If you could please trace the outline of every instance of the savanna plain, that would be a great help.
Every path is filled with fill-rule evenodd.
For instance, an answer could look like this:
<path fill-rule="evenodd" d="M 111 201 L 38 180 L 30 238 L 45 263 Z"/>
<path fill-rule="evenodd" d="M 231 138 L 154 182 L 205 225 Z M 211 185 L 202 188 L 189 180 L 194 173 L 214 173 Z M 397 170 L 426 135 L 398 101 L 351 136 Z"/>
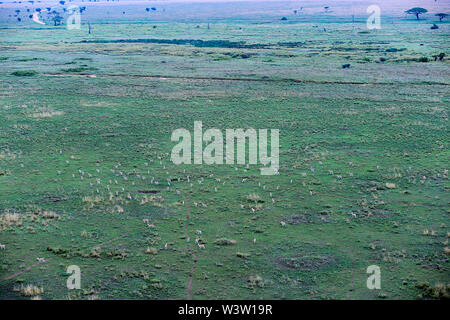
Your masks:
<path fill-rule="evenodd" d="M 212 23 L 189 21 L 132 21 L 93 23 L 91 35 L 83 23 L 81 30 L 67 30 L 65 26 L 13 25 L 0 29 L 0 244 L 0 299 L 432 299 L 449 297 L 449 239 L 448 120 L 449 92 L 448 23 L 400 17 L 388 19 L 379 30 L 367 30 L 364 19 L 318 18 L 314 21 L 280 20 L 281 16 L 270 20 L 223 19 Z M 171 162 L 172 132 L 180 127 L 193 131 L 194 121 L 202 121 L 204 128 L 280 129 L 280 175 L 261 176 L 260 165 L 176 165 Z M 81 269 L 81 290 L 68 290 L 66 268 L 75 264 Z M 381 290 L 368 290 L 366 268 L 376 264 L 381 270 Z M 439 23 L 439 30 L 430 30 L 430 22 Z"/>

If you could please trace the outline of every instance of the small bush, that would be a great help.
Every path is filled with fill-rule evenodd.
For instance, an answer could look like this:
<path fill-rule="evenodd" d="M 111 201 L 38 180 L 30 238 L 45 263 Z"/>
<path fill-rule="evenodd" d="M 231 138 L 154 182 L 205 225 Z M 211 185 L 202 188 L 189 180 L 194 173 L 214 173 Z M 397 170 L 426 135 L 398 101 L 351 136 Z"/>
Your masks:
<path fill-rule="evenodd" d="M 420 62 L 424 63 L 429 62 L 429 58 L 425 57 L 422 57 L 416 60 L 419 62 Z"/>

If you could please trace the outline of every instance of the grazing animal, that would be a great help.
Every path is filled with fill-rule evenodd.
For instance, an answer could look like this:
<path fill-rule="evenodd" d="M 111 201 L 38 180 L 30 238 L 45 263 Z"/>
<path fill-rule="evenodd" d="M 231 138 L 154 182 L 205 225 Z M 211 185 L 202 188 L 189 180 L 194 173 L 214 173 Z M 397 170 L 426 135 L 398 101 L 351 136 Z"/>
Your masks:
<path fill-rule="evenodd" d="M 203 244 L 198 244 L 198 247 L 201 249 L 205 249 L 205 245 Z"/>
<path fill-rule="evenodd" d="M 42 262 L 42 263 L 46 262 L 44 258 L 39 258 L 38 256 L 37 260 L 38 262 Z"/>
<path fill-rule="evenodd" d="M 165 243 L 164 248 L 167 249 L 168 249 L 168 243 Z"/>
<path fill-rule="evenodd" d="M 142 221 L 147 224 L 149 223 L 149 219 L 143 219 Z"/>
<path fill-rule="evenodd" d="M 351 64 L 346 64 L 342 65 L 342 68 L 345 69 L 350 68 Z"/>
<path fill-rule="evenodd" d="M 0 244 L 0 248 L 1 250 L 5 250 L 6 249 L 6 245 L 2 244 Z"/>
<path fill-rule="evenodd" d="M 280 222 L 282 227 L 285 227 L 286 225 L 287 224 L 283 221 Z"/>
<path fill-rule="evenodd" d="M 202 234 L 202 231 L 200 230 L 196 230 L 196 233 L 200 235 Z"/>

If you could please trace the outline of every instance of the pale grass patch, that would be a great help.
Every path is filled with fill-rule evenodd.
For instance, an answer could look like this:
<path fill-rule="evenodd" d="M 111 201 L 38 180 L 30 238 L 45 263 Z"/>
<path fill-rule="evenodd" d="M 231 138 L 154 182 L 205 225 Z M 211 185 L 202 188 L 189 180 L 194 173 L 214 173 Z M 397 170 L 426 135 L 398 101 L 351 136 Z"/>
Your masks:
<path fill-rule="evenodd" d="M 10 225 L 22 226 L 22 219 L 20 214 L 16 213 L 10 213 L 7 211 L 1 216 L 0 217 L 0 225 L 3 226 L 12 226 Z"/>
<path fill-rule="evenodd" d="M 35 108 L 35 112 L 31 113 L 31 117 L 34 118 L 51 118 L 55 116 L 60 116 L 64 114 L 65 113 L 61 111 L 57 111 L 52 108 L 48 107 L 41 107 L 36 109 Z"/>
<path fill-rule="evenodd" d="M 397 106 L 391 106 L 389 107 L 376 107 L 374 111 L 386 114 L 390 114 L 397 113 L 401 111 L 401 108 Z"/>
<path fill-rule="evenodd" d="M 87 203 L 92 205 L 94 204 L 98 204 L 104 201 L 104 198 L 99 196 L 85 196 L 82 198 L 82 202 L 85 203 Z"/>
<path fill-rule="evenodd" d="M 86 107 L 111 107 L 111 104 L 102 101 L 98 102 L 84 101 L 81 103 L 81 106 Z"/>
<path fill-rule="evenodd" d="M 17 157 L 17 153 L 12 152 L 8 149 L 7 149 L 0 151 L 0 160 L 15 160 Z"/>
<path fill-rule="evenodd" d="M 260 200 L 260 196 L 258 194 L 254 193 L 252 194 L 251 194 L 247 196 L 247 200 L 256 202 Z"/>
<path fill-rule="evenodd" d="M 15 129 L 30 129 L 30 126 L 25 124 L 14 124 L 13 127 Z"/>
<path fill-rule="evenodd" d="M 82 236 L 80 237 L 87 238 L 91 238 L 91 234 L 89 233 L 85 230 L 83 230 L 80 235 Z"/>
<path fill-rule="evenodd" d="M 354 110 L 344 110 L 343 113 L 345 115 L 356 115 L 360 113 Z"/>
<path fill-rule="evenodd" d="M 119 213 L 119 214 L 124 212 L 124 210 L 121 206 L 117 205 L 111 210 L 111 213 L 117 213 L 115 212 Z"/>
<path fill-rule="evenodd" d="M 145 195 L 144 195 L 140 203 L 142 205 L 146 205 L 144 204 L 150 203 L 154 206 L 158 207 L 162 207 L 163 206 L 161 202 L 163 201 L 162 197 L 160 196 L 154 196 L 148 197 Z"/>

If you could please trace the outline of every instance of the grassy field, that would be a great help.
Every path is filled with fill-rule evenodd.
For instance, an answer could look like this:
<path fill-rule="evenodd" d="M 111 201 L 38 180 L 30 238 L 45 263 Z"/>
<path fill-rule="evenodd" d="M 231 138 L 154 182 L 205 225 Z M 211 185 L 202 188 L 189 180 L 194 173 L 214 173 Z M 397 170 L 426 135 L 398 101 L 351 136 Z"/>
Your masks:
<path fill-rule="evenodd" d="M 223 21 L 209 25 L 193 23 L 146 23 L 94 24 L 92 35 L 87 35 L 85 24 L 80 31 L 56 27 L 19 26 L 0 29 L 0 243 L 6 246 L 0 253 L 0 299 L 13 299 L 161 299 L 427 299 L 448 296 L 449 274 L 449 150 L 449 58 L 435 61 L 433 56 L 448 52 L 448 24 L 442 23 L 439 30 L 430 30 L 430 21 L 393 20 L 380 30 L 366 31 L 364 22 L 270 22 Z M 170 160 L 172 131 L 180 127 L 192 131 L 194 121 L 202 121 L 204 128 L 275 128 L 280 130 L 280 175 L 261 177 L 258 166 L 174 165 Z M 66 289 L 66 267 L 77 264 L 81 269 L 81 290 Z M 366 267 L 377 264 L 381 269 L 381 290 L 368 290 Z M 24 289 L 29 284 L 41 289 L 31 293 Z M 200 249 L 194 241 L 197 236 L 206 249 Z"/>

